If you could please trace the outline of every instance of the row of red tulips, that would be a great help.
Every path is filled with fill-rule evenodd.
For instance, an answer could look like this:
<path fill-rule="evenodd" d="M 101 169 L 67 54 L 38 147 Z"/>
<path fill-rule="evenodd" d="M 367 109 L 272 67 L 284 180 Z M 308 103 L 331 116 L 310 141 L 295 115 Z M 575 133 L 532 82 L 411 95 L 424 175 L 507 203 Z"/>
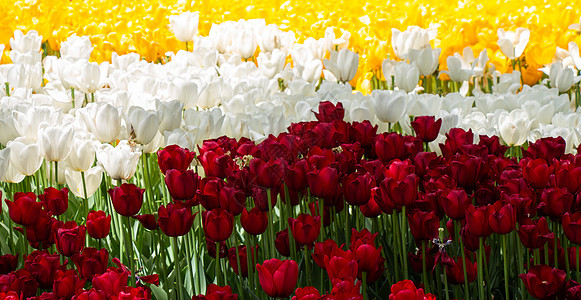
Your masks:
<path fill-rule="evenodd" d="M 542 139 L 524 149 L 503 147 L 497 137 L 480 136 L 475 144 L 472 132 L 453 128 L 440 148 L 442 156 L 428 150 L 428 143 L 436 139 L 442 122 L 432 117 L 418 117 L 412 123 L 416 136 L 407 136 L 394 132 L 380 133 L 368 122 L 344 123 L 342 106 L 323 101 L 317 114 L 318 121 L 290 125 L 288 131 L 257 144 L 247 139 L 235 140 L 225 137 L 203 142 L 196 153 L 171 145 L 157 152 L 157 158 L 144 156 L 141 171 L 132 181 L 109 188 L 110 180 L 106 176 L 101 191 L 90 199 L 70 201 L 68 188 L 41 188 L 37 176 L 17 185 L 4 185 L 9 218 L 2 214 L 2 251 L 11 253 L 0 256 L 0 297 L 51 299 L 114 299 L 185 298 L 204 299 L 287 298 L 294 294 L 293 299 L 348 299 L 387 298 L 403 299 L 460 298 L 500 298 L 579 299 L 581 295 L 579 256 L 581 240 L 581 155 L 564 154 L 565 142 L 560 138 Z M 147 171 L 155 158 L 161 172 Z M 198 166 L 203 167 L 204 177 L 198 175 Z"/>

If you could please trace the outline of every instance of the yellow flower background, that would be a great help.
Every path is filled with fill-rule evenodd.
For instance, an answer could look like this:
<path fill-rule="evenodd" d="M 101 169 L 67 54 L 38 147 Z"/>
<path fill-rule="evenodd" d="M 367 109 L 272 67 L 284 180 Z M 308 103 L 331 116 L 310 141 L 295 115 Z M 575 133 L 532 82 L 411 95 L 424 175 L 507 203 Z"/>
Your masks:
<path fill-rule="evenodd" d="M 37 30 L 53 50 L 58 50 L 61 42 L 74 33 L 89 36 L 95 48 L 92 54 L 92 60 L 99 62 L 110 59 L 112 52 L 123 54 L 137 51 L 145 60 L 156 61 L 167 52 L 185 49 L 185 45 L 177 40 L 169 28 L 169 16 L 186 11 L 198 11 L 200 15 L 199 34 L 207 35 L 212 24 L 242 19 L 265 18 L 267 23 L 278 24 L 281 29 L 294 31 L 299 43 L 307 37 L 319 38 L 324 36 L 325 28 L 333 26 L 338 37 L 343 29 L 351 32 L 350 49 L 360 54 L 360 65 L 356 78 L 351 82 L 361 88 L 362 79 L 369 79 L 374 72 L 380 77 L 381 62 L 388 57 L 395 58 L 391 45 L 391 28 L 404 30 L 411 25 L 417 25 L 423 28 L 438 27 L 438 35 L 431 45 L 442 48 L 440 59 L 440 70 L 446 69 L 446 57 L 468 46 L 472 47 L 476 56 L 481 50 L 486 48 L 492 64 L 503 73 L 511 70 L 510 63 L 497 47 L 497 29 L 515 30 L 518 26 L 530 29 L 531 37 L 524 54 L 527 68 L 523 71 L 525 83 L 534 83 L 540 79 L 541 73 L 536 69 L 552 62 L 557 46 L 567 49 L 567 42 L 574 41 L 581 45 L 581 39 L 577 31 L 568 29 L 569 25 L 580 22 L 581 6 L 573 2 L 532 0 L 527 1 L 511 0 L 495 2 L 489 1 L 445 1 L 435 0 L 421 1 L 399 0 L 386 2 L 377 0 L 313 1 L 250 0 L 242 1 L 190 1 L 146 0 L 119 1 L 113 0 L 42 0 L 19 1 L 0 0 L 0 41 L 9 50 L 9 41 L 16 29 L 24 31 Z M 10 62 L 6 50 L 1 62 Z"/>

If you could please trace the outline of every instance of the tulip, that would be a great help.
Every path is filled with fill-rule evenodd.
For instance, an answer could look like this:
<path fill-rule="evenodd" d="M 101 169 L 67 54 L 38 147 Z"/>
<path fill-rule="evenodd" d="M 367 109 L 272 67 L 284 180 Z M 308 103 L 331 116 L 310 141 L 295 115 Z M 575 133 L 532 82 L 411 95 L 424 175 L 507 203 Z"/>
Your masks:
<path fill-rule="evenodd" d="M 555 62 L 550 65 L 549 72 L 547 75 L 549 75 L 550 85 L 551 87 L 556 88 L 562 93 L 568 91 L 573 85 L 575 83 L 579 81 L 579 77 L 575 77 L 574 69 L 568 67 L 564 67 L 561 62 Z"/>
<path fill-rule="evenodd" d="M 552 168 L 548 165 L 546 161 L 540 158 L 532 160 L 524 160 L 521 162 L 522 170 L 523 177 L 527 184 L 537 189 L 544 188 L 547 184 L 551 175 L 553 172 Z"/>
<path fill-rule="evenodd" d="M 193 296 L 191 300 L 199 300 L 214 299 L 219 300 L 236 300 L 238 296 L 237 294 L 233 294 L 231 286 L 224 286 L 222 287 L 215 284 L 210 284 L 206 289 L 206 294 L 204 295 Z"/>
<path fill-rule="evenodd" d="M 364 205 L 370 200 L 371 194 L 371 189 L 374 184 L 374 180 L 369 173 L 362 174 L 354 173 L 350 173 L 344 180 L 343 185 L 344 191 L 345 201 L 350 204 L 359 206 Z"/>
<path fill-rule="evenodd" d="M 345 114 L 345 110 L 341 102 L 339 102 L 335 105 L 329 101 L 321 101 L 318 106 L 318 114 L 316 111 L 315 114 L 316 118 L 321 122 L 332 122 L 335 120 L 343 120 Z"/>
<path fill-rule="evenodd" d="M 410 62 L 415 63 L 419 69 L 422 76 L 427 76 L 433 74 L 437 68 L 439 63 L 439 57 L 441 52 L 441 48 L 432 49 L 431 47 L 426 47 L 422 49 L 410 49 L 409 54 Z"/>
<path fill-rule="evenodd" d="M 411 100 L 407 93 L 403 91 L 388 91 L 374 90 L 371 95 L 373 99 L 374 103 L 374 107 L 377 118 L 382 122 L 391 123 L 396 123 L 400 121 L 405 114 L 407 110 L 408 104 Z"/>
<path fill-rule="evenodd" d="M 170 27 L 173 32 L 178 40 L 185 43 L 193 41 L 198 31 L 199 13 L 188 12 L 184 12 L 179 15 L 174 15 L 170 16 Z"/>
<path fill-rule="evenodd" d="M 173 199 L 178 200 L 186 200 L 193 199 L 196 194 L 198 190 L 199 183 L 201 180 L 198 174 L 194 173 L 193 170 L 182 171 L 171 169 L 166 172 L 165 182 L 171 195 Z"/>
<path fill-rule="evenodd" d="M 66 187 L 60 190 L 51 187 L 45 189 L 44 193 L 38 196 L 39 200 L 43 205 L 52 215 L 57 216 L 61 215 L 65 213 L 68 207 L 68 193 L 69 191 Z"/>
<path fill-rule="evenodd" d="M 66 41 L 62 42 L 60 50 L 61 57 L 67 59 L 75 60 L 79 60 L 83 59 L 85 60 L 89 60 L 93 49 L 89 36 L 84 36 L 80 37 L 74 34 L 69 36 Z"/>
<path fill-rule="evenodd" d="M 581 216 L 581 212 L 577 212 L 573 213 L 566 212 L 563 216 L 562 223 L 564 232 L 567 238 L 574 244 L 581 245 L 581 221 L 580 223 Z"/>
<path fill-rule="evenodd" d="M 462 257 L 458 257 L 453 261 L 453 265 L 446 268 L 446 271 L 448 278 L 452 284 L 462 284 L 466 283 L 464 276 L 463 270 Z M 476 262 L 471 262 L 467 257 L 465 260 L 466 263 L 467 283 L 470 283 L 476 280 L 477 274 L 477 269 L 478 267 Z"/>
<path fill-rule="evenodd" d="M 258 273 L 260 284 L 265 293 L 269 296 L 275 298 L 288 298 L 295 289 L 298 278 L 298 266 L 296 262 L 292 260 L 282 260 L 274 259 L 264 261 L 263 265 L 257 264 L 256 266 Z"/>
<path fill-rule="evenodd" d="M 326 167 L 319 171 L 308 172 L 307 176 L 307 180 L 309 184 L 310 190 L 312 195 L 318 197 L 322 197 L 326 199 L 334 199 L 338 194 L 337 186 L 339 185 L 339 177 L 336 168 Z"/>
<path fill-rule="evenodd" d="M 16 192 L 13 197 L 13 202 L 12 202 L 5 198 L 5 203 L 7 204 L 9 212 L 9 216 L 12 221 L 18 224 L 25 226 L 30 226 L 35 222 L 39 215 L 42 208 L 42 204 L 36 201 L 36 195 L 33 193 L 28 193 Z"/>
<path fill-rule="evenodd" d="M 16 170 L 12 163 L 10 158 L 11 154 L 11 148 L 6 148 L 1 150 L 0 151 L 0 181 L 10 183 L 18 183 L 22 181 L 26 176 Z"/>
<path fill-rule="evenodd" d="M 160 206 L 158 210 L 158 221 L 159 227 L 165 235 L 172 237 L 176 237 L 185 235 L 190 231 L 195 217 L 197 213 L 192 215 L 190 208 L 180 203 L 171 203 L 166 206 Z"/>
<path fill-rule="evenodd" d="M 9 254 L 5 254 L 0 256 L 0 275 L 3 274 L 7 274 L 15 270 L 18 264 L 18 256 Z"/>
<path fill-rule="evenodd" d="M 282 71 L 285 65 L 286 54 L 279 49 L 275 49 L 271 52 L 260 52 L 257 58 L 257 62 L 259 70 L 268 78 L 273 78 Z"/>
<path fill-rule="evenodd" d="M 430 46 L 429 41 L 435 38 L 437 31 L 432 29 L 423 29 L 417 26 L 409 26 L 406 30 L 402 32 L 398 29 L 392 28 L 392 37 L 391 42 L 394 52 L 398 58 L 403 59 L 410 59 L 411 50 L 414 49 L 419 50 Z"/>
<path fill-rule="evenodd" d="M 399 88 L 409 93 L 415 89 L 418 83 L 419 79 L 420 72 L 418 68 L 415 63 L 409 64 L 405 62 L 401 61 L 396 64 L 395 69 L 395 85 Z"/>
<path fill-rule="evenodd" d="M 171 131 L 175 129 L 180 127 L 182 120 L 182 116 L 184 105 L 178 100 L 173 100 L 169 101 L 156 101 L 156 108 L 155 110 L 160 123 L 158 128 L 159 132 L 163 134 L 166 131 Z"/>
<path fill-rule="evenodd" d="M 313 217 L 313 216 L 306 214 L 300 214 L 296 219 L 288 218 L 289 227 L 292 232 L 294 238 L 299 245 L 311 245 L 318 238 L 320 231 L 321 223 L 320 216 Z"/>
<path fill-rule="evenodd" d="M 544 214 L 552 218 L 556 218 L 560 219 L 566 211 L 570 211 L 574 196 L 572 194 L 568 193 L 566 189 L 556 188 L 549 188 L 544 190 L 541 195 L 541 200 L 537 207 L 539 209 L 541 209 Z"/>
<path fill-rule="evenodd" d="M 100 81 L 101 77 L 101 70 L 99 64 L 92 62 L 84 62 L 80 70 L 80 75 L 78 79 L 77 85 L 79 90 L 86 94 L 94 94 L 102 85 Z M 94 95 L 90 96 L 95 100 L 94 99 Z"/>
<path fill-rule="evenodd" d="M 147 111 L 142 108 L 138 106 L 130 106 L 127 117 L 128 121 L 128 125 L 130 129 L 131 138 L 137 142 L 143 145 L 150 143 L 153 139 L 157 133 L 159 128 L 159 120 L 155 111 Z"/>
<path fill-rule="evenodd" d="M 248 59 L 254 56 L 258 43 L 255 34 L 252 30 L 243 29 L 236 34 L 232 39 L 232 46 L 235 53 L 239 54 L 242 59 Z"/>
<path fill-rule="evenodd" d="M 323 59 L 324 66 L 333 74 L 338 81 L 345 83 L 350 81 L 354 78 L 357 71 L 359 59 L 359 55 L 345 48 L 338 51 L 332 51 L 331 53 L 330 60 Z"/>
<path fill-rule="evenodd" d="M 529 40 L 530 34 L 530 30 L 520 27 L 522 28 L 517 28 L 516 32 L 509 31 L 499 28 L 497 31 L 498 38 L 497 44 L 499 45 L 500 49 L 505 56 L 510 59 L 516 59 L 520 57 L 523 53 Z"/>
<path fill-rule="evenodd" d="M 515 229 L 516 221 L 516 211 L 512 205 L 508 203 L 504 203 L 500 201 L 494 203 L 492 212 L 489 216 L 489 223 L 491 230 L 495 233 L 504 235 L 509 233 Z"/>
<path fill-rule="evenodd" d="M 234 224 L 233 215 L 226 211 L 220 208 L 216 208 L 209 211 L 204 211 L 202 215 L 203 217 L 203 222 L 204 230 L 206 237 L 210 239 L 215 242 L 220 242 L 224 241 L 228 239 L 232 233 Z"/>
<path fill-rule="evenodd" d="M 438 237 L 439 219 L 434 211 L 429 212 L 425 212 L 415 209 L 411 213 L 407 215 L 409 226 L 413 237 L 418 241 L 430 241 L 435 238 Z"/>
<path fill-rule="evenodd" d="M 248 277 L 248 263 L 247 256 L 249 254 L 245 245 L 239 245 L 238 248 L 238 259 L 236 255 L 236 249 L 233 247 L 228 250 L 228 259 L 231 266 L 234 272 L 238 275 L 244 278 Z M 259 249 L 257 245 L 255 248 L 251 248 L 252 255 L 255 256 L 255 252 Z M 241 271 L 241 274 L 238 268 L 238 261 L 239 259 Z"/>
<path fill-rule="evenodd" d="M 33 30 L 28 31 L 26 35 L 20 30 L 14 30 L 14 37 L 10 37 L 10 42 L 11 56 L 13 51 L 21 54 L 29 52 L 38 51 L 40 50 L 42 41 L 42 36 L 39 35 L 37 31 Z"/>
<path fill-rule="evenodd" d="M 66 265 L 61 265 L 60 260 L 60 256 L 57 254 L 50 254 L 45 250 L 43 251 L 35 251 L 26 257 L 24 264 L 24 268 L 33 275 L 36 279 L 38 283 L 40 288 L 49 289 L 53 287 L 54 280 L 55 278 L 55 274 L 58 270 L 62 271 L 66 270 Z"/>
<path fill-rule="evenodd" d="M 106 215 L 104 211 L 94 211 L 94 210 L 88 213 L 86 224 L 88 233 L 92 238 L 97 239 L 102 239 L 109 235 L 110 231 L 111 223 L 111 215 Z"/>
<path fill-rule="evenodd" d="M 49 213 L 45 210 L 41 210 L 39 216 L 32 225 L 28 226 L 27 225 L 25 229 L 27 241 L 36 249 L 47 248 L 54 243 L 52 227 L 55 223 L 55 219 L 49 215 Z"/>
<path fill-rule="evenodd" d="M 551 242 L 554 238 L 554 234 L 549 231 L 547 222 L 545 218 L 542 217 L 538 219 L 533 221 L 529 219 L 525 219 L 519 223 L 521 223 L 518 230 L 517 230 L 520 240 L 524 246 L 530 249 L 536 249 L 540 248 L 547 242 Z"/>
<path fill-rule="evenodd" d="M 441 72 L 448 75 L 452 81 L 459 82 L 463 82 L 468 81 L 473 74 L 471 70 L 463 68 L 461 60 L 455 56 L 448 56 L 447 62 L 448 69 Z"/>
<path fill-rule="evenodd" d="M 108 296 L 118 295 L 127 285 L 129 272 L 118 269 L 111 269 L 102 274 L 94 276 L 92 280 L 92 285 L 95 289 L 104 293 Z"/>
<path fill-rule="evenodd" d="M 85 172 L 90 169 L 93 164 L 95 160 L 95 151 L 93 145 L 93 141 L 89 139 L 83 139 L 73 138 L 71 145 L 71 150 L 68 156 L 66 161 L 68 167 L 74 171 L 81 172 Z"/>
<path fill-rule="evenodd" d="M 41 149 L 39 145 L 35 143 L 28 139 L 20 137 L 12 141 L 7 144 L 7 148 L 10 148 L 10 160 L 15 169 L 19 172 L 27 176 L 33 175 L 40 167 L 42 163 L 43 159 Z"/>
<path fill-rule="evenodd" d="M 112 179 L 117 180 L 128 180 L 133 176 L 136 171 L 138 162 L 141 155 L 141 151 L 135 151 L 130 145 L 126 140 L 122 141 L 115 147 L 108 144 L 101 144 L 96 152 L 97 160 L 102 164 L 103 168 Z"/>
<path fill-rule="evenodd" d="M 89 130 L 95 135 L 96 139 L 103 143 L 112 143 L 119 135 L 121 127 L 121 118 L 117 108 L 110 104 L 104 104 L 90 103 L 84 108 L 77 111 Z"/>
<path fill-rule="evenodd" d="M 295 291 L 295 296 L 293 296 L 291 300 L 316 300 L 321 298 L 320 293 L 317 289 L 311 286 L 306 286 L 308 287 L 301 288 L 297 288 Z"/>
<path fill-rule="evenodd" d="M 351 251 L 347 251 L 347 257 L 336 256 L 330 257 L 324 256 L 324 265 L 330 279 L 333 280 L 339 279 L 340 280 L 353 280 L 357 278 L 358 272 L 358 266 L 357 261 L 353 259 Z"/>
<path fill-rule="evenodd" d="M 471 203 L 471 201 L 464 189 L 454 189 L 448 193 L 447 197 L 440 200 L 440 205 L 448 217 L 454 220 L 460 220 L 464 219 L 466 210 Z"/>
<path fill-rule="evenodd" d="M 108 192 L 111 198 L 114 207 L 116 212 L 122 216 L 129 217 L 137 214 L 140 210 L 143 203 L 143 195 L 145 190 L 139 188 L 133 184 L 124 183 L 119 187 L 111 188 Z"/>
<path fill-rule="evenodd" d="M 257 207 L 253 207 L 249 212 L 245 207 L 243 210 L 240 217 L 241 224 L 245 231 L 253 235 L 258 235 L 263 233 L 267 230 L 268 223 L 267 212 L 263 211 Z"/>
<path fill-rule="evenodd" d="M 57 249 L 62 256 L 70 257 L 75 254 L 81 252 L 85 245 L 85 237 L 86 227 L 83 225 L 79 226 L 73 221 L 66 222 L 62 227 L 54 229 L 54 237 Z"/>
<path fill-rule="evenodd" d="M 38 144 L 39 144 L 41 153 L 47 161 L 62 161 L 68 156 L 72 146 L 73 131 L 71 127 L 48 127 L 44 128 L 40 128 L 38 134 Z"/>
<path fill-rule="evenodd" d="M 84 172 L 85 176 L 85 185 L 83 185 L 81 172 L 77 172 L 69 169 L 65 170 L 65 178 L 67 186 L 69 186 L 70 190 L 76 197 L 84 199 L 85 195 L 85 188 L 86 190 L 86 196 L 89 197 L 93 195 L 101 185 L 103 177 L 103 170 L 100 166 L 96 166 L 91 168 Z"/>
<path fill-rule="evenodd" d="M 389 300 L 416 300 L 435 299 L 435 297 L 432 298 L 431 294 L 424 294 L 424 290 L 420 287 L 419 290 L 411 280 L 403 280 L 396 283 L 391 286 L 391 293 L 389 296 Z"/>
<path fill-rule="evenodd" d="M 188 169 L 192 161 L 195 157 L 195 153 L 191 152 L 187 149 L 182 148 L 176 145 L 170 145 L 162 149 L 157 152 L 158 160 L 158 164 L 162 173 L 166 174 L 169 169 L 175 169 L 184 172 Z"/>
<path fill-rule="evenodd" d="M 135 219 L 136 219 L 147 229 L 153 231 L 153 230 L 157 230 L 159 227 L 159 225 L 155 215 L 151 214 L 145 214 L 143 215 L 135 215 L 131 217 Z"/>
<path fill-rule="evenodd" d="M 485 237 L 489 236 L 492 232 L 489 224 L 489 220 L 490 216 L 493 212 L 493 208 L 490 204 L 484 207 L 474 207 L 472 204 L 468 206 L 466 213 L 466 227 L 468 231 L 473 235 L 480 237 Z"/>
<path fill-rule="evenodd" d="M 520 274 L 519 277 L 523 281 L 528 292 L 534 297 L 538 299 L 548 299 L 557 295 L 561 292 L 565 285 L 566 274 L 565 271 L 553 268 L 547 265 L 538 265 L 530 268 L 526 274 Z"/>
<path fill-rule="evenodd" d="M 80 253 L 74 254 L 71 258 L 75 265 L 78 271 L 81 278 L 85 279 L 90 280 L 94 277 L 102 274 L 106 272 L 107 270 L 109 255 L 108 251 L 105 249 L 98 250 L 95 248 L 91 248 L 87 247 Z"/>
<path fill-rule="evenodd" d="M 442 119 L 435 120 L 435 116 L 423 116 L 419 117 L 416 117 L 414 121 L 411 124 L 416 134 L 416 136 L 426 143 L 434 141 L 437 137 L 439 133 L 441 127 Z"/>
<path fill-rule="evenodd" d="M 501 112 L 498 118 L 499 135 L 504 141 L 508 146 L 519 146 L 523 144 L 527 139 L 530 129 L 531 124 L 532 122 L 526 111 L 519 109 L 515 109 L 509 113 L 505 111 Z"/>

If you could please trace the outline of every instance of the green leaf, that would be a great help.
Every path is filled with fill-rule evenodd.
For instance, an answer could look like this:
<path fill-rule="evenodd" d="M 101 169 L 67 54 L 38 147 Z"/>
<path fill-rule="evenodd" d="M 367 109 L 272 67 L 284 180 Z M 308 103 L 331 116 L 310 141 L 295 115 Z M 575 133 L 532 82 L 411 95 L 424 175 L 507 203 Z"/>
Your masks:
<path fill-rule="evenodd" d="M 153 293 L 155 299 L 160 300 L 167 300 L 168 298 L 167 293 L 160 287 L 154 285 L 150 285 L 150 287 Z"/>

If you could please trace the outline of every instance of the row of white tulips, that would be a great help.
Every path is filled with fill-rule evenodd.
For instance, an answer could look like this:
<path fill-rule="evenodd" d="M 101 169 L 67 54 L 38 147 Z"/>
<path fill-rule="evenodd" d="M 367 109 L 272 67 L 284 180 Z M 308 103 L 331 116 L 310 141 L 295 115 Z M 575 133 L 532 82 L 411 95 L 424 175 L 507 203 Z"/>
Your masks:
<path fill-rule="evenodd" d="M 442 95 L 425 93 L 417 86 L 421 76 L 434 76 L 441 50 L 430 47 L 433 30 L 411 27 L 404 32 L 394 31 L 392 43 L 400 61 L 385 59 L 383 70 L 389 90 L 374 90 L 369 96 L 354 91 L 348 83 L 356 74 L 359 56 L 347 49 L 350 35 L 346 33 L 337 39 L 331 28 L 322 39 L 309 38 L 302 44 L 296 43 L 292 32 L 281 31 L 276 25 L 267 25 L 262 21 L 240 21 L 215 25 L 207 37 L 197 36 L 196 14 L 176 16 L 170 23 L 180 41 L 192 42 L 193 50 L 167 54 L 169 61 L 163 64 L 141 61 L 138 54 L 114 55 L 111 61 L 99 64 L 89 61 L 93 46 L 87 37 L 72 36 L 61 45 L 60 56 L 42 56 L 40 51 L 42 39 L 34 30 L 24 34 L 18 30 L 10 43 L 10 57 L 13 63 L 0 65 L 0 81 L 6 84 L 0 93 L 0 181 L 14 183 L 34 174 L 45 164 L 44 170 L 49 170 L 48 163 L 58 162 L 55 178 L 69 186 L 78 197 L 84 197 L 80 174 L 85 174 L 88 197 L 100 186 L 103 171 L 116 180 L 128 180 L 134 175 L 141 153 L 152 153 L 172 143 L 192 150 L 204 140 L 225 135 L 235 138 L 246 137 L 259 141 L 272 134 L 283 132 L 291 122 L 311 121 L 320 101 L 342 102 L 346 111 L 345 121 L 369 121 L 385 132 L 391 124 L 399 123 L 403 132 L 410 133 L 410 116 L 431 115 L 444 119 L 440 135 L 430 148 L 438 151 L 437 145 L 452 127 L 471 129 L 477 134 L 498 135 L 506 145 L 520 145 L 543 137 L 561 136 L 567 141 L 567 152 L 574 153 L 581 142 L 581 111 L 576 109 L 574 94 L 566 93 L 580 79 L 576 75 L 581 66 L 577 44 L 571 43 L 568 50 L 559 49 L 557 57 L 561 59 L 546 68 L 548 80 L 545 84 L 521 87 L 520 73 L 500 74 L 489 62 L 484 50 L 476 59 L 470 48 L 447 58 L 450 78 L 455 81 L 458 92 Z M 499 44 L 509 59 L 519 59 L 528 40 L 528 31 L 520 28 L 516 33 L 499 31 Z M 480 90 L 479 83 L 489 79 L 493 86 L 488 94 Z M 262 51 L 254 58 L 258 45 Z"/>

